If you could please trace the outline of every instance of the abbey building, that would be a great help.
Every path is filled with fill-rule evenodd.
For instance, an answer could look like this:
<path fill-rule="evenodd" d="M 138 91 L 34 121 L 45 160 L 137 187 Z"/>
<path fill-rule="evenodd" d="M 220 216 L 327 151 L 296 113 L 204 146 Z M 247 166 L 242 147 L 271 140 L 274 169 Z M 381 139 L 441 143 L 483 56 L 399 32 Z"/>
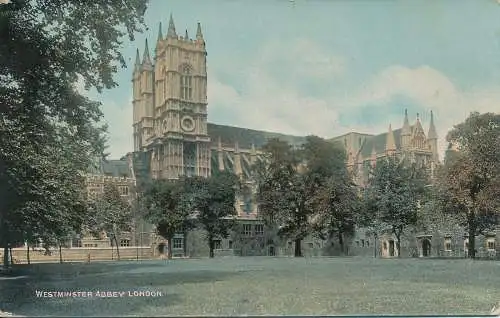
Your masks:
<path fill-rule="evenodd" d="M 133 129 L 134 151 L 132 158 L 134 174 L 138 184 L 149 178 L 175 179 L 181 176 L 209 176 L 213 170 L 229 170 L 241 176 L 248 186 L 236 203 L 239 218 L 249 222 L 243 225 L 245 236 L 258 235 L 261 231 L 257 221 L 256 205 L 252 194 L 251 177 L 251 166 L 262 157 L 261 148 L 269 138 L 279 138 L 293 145 L 301 145 L 305 140 L 305 136 L 294 136 L 215 124 L 206 122 L 209 109 L 207 98 L 207 53 L 201 25 L 198 23 L 195 36 L 191 38 L 187 30 L 181 35 L 177 31 L 171 15 L 165 37 L 160 23 L 155 49 L 150 51 L 147 40 L 142 56 L 137 52 L 132 79 L 133 95 Z M 348 154 L 347 165 L 355 173 L 357 182 L 361 185 L 365 183 L 369 170 L 379 158 L 394 154 L 406 157 L 431 169 L 439 162 L 436 130 L 432 113 L 427 134 L 417 113 L 412 124 L 406 112 L 401 127 L 393 130 L 390 124 L 386 132 L 376 135 L 353 132 L 332 138 L 331 142 L 342 142 Z"/>

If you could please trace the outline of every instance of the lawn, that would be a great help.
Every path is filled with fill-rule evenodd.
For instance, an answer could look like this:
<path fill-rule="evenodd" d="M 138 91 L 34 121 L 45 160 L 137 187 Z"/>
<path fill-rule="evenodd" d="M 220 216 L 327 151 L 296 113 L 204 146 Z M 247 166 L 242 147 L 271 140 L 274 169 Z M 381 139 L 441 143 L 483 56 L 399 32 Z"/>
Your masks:
<path fill-rule="evenodd" d="M 500 300 L 500 263 L 491 261 L 417 259 L 325 258 L 257 258 L 232 258 L 126 262 L 82 264 L 40 264 L 26 269 L 27 278 L 16 278 L 0 277 L 0 309 L 20 315 L 100 316 L 105 315 L 154 316 L 169 315 L 284 315 L 407 314 L 487 314 L 495 303 Z M 35 291 L 126 291 L 148 290 L 163 293 L 157 297 L 128 297 L 108 298 L 86 297 L 68 298 L 36 298 Z"/>

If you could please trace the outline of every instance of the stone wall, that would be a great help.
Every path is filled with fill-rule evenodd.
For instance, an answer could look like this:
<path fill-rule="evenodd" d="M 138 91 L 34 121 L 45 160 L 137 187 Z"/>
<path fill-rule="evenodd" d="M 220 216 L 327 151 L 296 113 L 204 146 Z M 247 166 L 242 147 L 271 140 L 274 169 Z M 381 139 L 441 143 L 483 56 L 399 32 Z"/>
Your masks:
<path fill-rule="evenodd" d="M 117 260 L 117 254 L 116 249 L 106 248 L 62 248 L 62 257 L 64 262 L 86 262 L 90 253 L 90 261 L 100 261 Z M 150 259 L 153 258 L 151 247 L 119 247 L 120 260 Z M 59 262 L 59 249 L 55 249 L 51 251 L 51 255 L 44 255 L 44 251 L 34 251 L 30 250 L 30 260 L 32 263 L 55 262 Z M 17 248 L 12 250 L 13 257 L 15 262 L 23 264 L 27 263 L 27 252 L 26 248 Z"/>

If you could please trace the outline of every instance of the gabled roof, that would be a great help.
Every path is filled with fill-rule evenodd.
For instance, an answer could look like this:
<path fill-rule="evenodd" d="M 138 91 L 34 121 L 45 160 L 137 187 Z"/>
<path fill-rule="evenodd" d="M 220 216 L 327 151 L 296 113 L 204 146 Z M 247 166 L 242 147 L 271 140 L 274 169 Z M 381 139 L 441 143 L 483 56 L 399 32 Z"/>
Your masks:
<path fill-rule="evenodd" d="M 296 136 L 270 132 L 248 129 L 237 127 L 208 123 L 207 125 L 208 135 L 210 135 L 212 147 L 218 147 L 219 136 L 223 146 L 234 147 L 235 143 L 238 142 L 239 147 L 245 149 L 250 149 L 253 143 L 257 149 L 265 145 L 269 139 L 278 138 L 281 140 L 286 141 L 292 145 L 300 145 L 305 143 L 306 137 L 302 136 Z"/>
<path fill-rule="evenodd" d="M 387 136 L 388 132 L 382 134 L 376 135 L 370 138 L 367 138 L 362 146 L 361 155 L 363 159 L 371 157 L 373 148 L 377 154 L 384 153 L 385 151 Z M 396 149 L 401 149 L 401 133 L 402 129 L 400 128 L 393 131 L 394 138 Z"/>

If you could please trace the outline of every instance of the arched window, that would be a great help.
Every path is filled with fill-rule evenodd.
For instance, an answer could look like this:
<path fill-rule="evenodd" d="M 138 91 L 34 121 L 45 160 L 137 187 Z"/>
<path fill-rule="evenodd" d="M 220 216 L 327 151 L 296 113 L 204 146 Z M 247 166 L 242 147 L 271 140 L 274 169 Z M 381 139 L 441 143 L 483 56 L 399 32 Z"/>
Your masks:
<path fill-rule="evenodd" d="M 185 64 L 181 67 L 181 78 L 180 89 L 181 89 L 180 93 L 181 99 L 187 100 L 191 100 L 192 98 L 192 79 L 191 68 L 189 65 Z"/>

